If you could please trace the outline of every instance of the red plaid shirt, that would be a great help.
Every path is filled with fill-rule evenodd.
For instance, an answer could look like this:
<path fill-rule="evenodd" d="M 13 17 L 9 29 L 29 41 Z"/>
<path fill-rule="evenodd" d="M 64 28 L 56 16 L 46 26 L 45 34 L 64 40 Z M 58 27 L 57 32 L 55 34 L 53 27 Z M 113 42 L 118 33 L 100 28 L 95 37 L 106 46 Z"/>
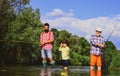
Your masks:
<path fill-rule="evenodd" d="M 52 31 L 47 32 L 49 33 L 42 32 L 40 36 L 40 43 L 43 42 L 45 42 L 49 40 L 52 41 L 54 41 L 54 36 Z M 46 45 L 42 46 L 42 49 L 52 49 L 53 45 L 52 47 L 52 43 L 47 43 L 49 44 L 44 44 Z"/>

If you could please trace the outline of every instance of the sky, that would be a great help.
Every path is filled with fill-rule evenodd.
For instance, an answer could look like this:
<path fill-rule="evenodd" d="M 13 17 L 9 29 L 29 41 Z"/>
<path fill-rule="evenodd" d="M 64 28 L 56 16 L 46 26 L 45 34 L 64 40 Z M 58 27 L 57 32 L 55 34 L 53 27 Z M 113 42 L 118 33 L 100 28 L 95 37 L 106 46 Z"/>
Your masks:
<path fill-rule="evenodd" d="M 107 40 L 111 32 L 113 31 L 113 32 L 109 40 L 110 41 L 111 41 L 115 44 L 116 48 L 120 50 L 120 0 L 30 0 L 30 4 L 28 5 L 32 6 L 33 9 L 39 9 L 40 11 L 41 17 L 40 19 L 44 24 L 45 22 L 49 23 L 51 28 L 55 28 L 59 30 L 66 30 L 74 35 L 76 35 L 84 37 L 89 41 L 91 35 L 95 33 L 95 29 L 97 28 L 101 28 L 102 30 L 102 34 L 106 40 Z"/>

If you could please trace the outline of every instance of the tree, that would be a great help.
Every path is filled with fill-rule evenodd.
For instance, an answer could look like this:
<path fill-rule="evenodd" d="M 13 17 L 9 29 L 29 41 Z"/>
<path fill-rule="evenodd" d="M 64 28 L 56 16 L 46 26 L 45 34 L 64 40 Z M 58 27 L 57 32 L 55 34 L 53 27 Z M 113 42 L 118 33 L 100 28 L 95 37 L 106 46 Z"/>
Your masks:
<path fill-rule="evenodd" d="M 5 54 L 9 54 L 11 52 L 9 52 L 4 49 L 10 49 L 12 48 L 7 48 L 5 47 L 6 43 L 4 41 L 5 36 L 6 38 L 6 33 L 9 32 L 8 30 L 11 25 L 12 21 L 14 21 L 16 17 L 16 16 L 21 9 L 24 9 L 24 7 L 27 3 L 28 5 L 29 0 L 0 0 L 0 35 L 1 33 L 0 38 L 0 53 L 1 51 L 0 56 L 0 64 L 4 64 L 3 63 L 5 59 Z"/>
<path fill-rule="evenodd" d="M 42 33 L 42 28 L 43 26 L 41 22 L 40 21 L 40 14 L 38 9 L 34 10 L 30 7 L 28 8 L 23 9 L 21 13 L 18 13 L 15 20 L 11 22 L 11 24 L 8 29 L 8 33 L 7 31 L 6 36 L 4 39 L 7 40 L 14 40 L 14 42 L 12 43 L 5 43 L 4 47 L 5 46 L 4 50 L 5 49 L 6 50 L 5 53 L 8 54 L 10 54 L 5 57 L 2 58 L 6 58 L 3 60 L 9 60 L 7 59 L 11 58 L 11 61 L 15 61 L 12 63 L 16 62 L 21 63 L 30 62 L 32 60 L 36 60 L 38 55 L 39 58 L 38 54 L 36 55 L 34 54 L 36 50 L 37 51 L 39 48 L 39 36 L 41 31 Z M 12 51 L 9 49 L 6 48 L 11 48 L 12 50 Z"/>

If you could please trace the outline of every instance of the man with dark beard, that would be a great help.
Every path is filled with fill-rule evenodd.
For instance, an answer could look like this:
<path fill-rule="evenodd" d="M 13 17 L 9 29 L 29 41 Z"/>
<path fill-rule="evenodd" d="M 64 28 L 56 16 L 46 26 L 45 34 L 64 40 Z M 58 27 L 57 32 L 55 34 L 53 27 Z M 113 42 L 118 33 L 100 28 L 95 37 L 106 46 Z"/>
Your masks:
<path fill-rule="evenodd" d="M 44 25 L 44 31 L 41 33 L 40 38 L 40 45 L 42 49 L 41 50 L 41 54 L 43 61 L 42 59 L 43 67 L 46 68 L 47 68 L 47 57 L 49 60 L 51 65 L 52 64 L 54 67 L 55 62 L 52 57 L 52 52 L 53 44 L 52 44 L 54 40 L 54 36 L 52 31 L 49 30 L 49 25 L 50 24 L 46 23 Z"/>

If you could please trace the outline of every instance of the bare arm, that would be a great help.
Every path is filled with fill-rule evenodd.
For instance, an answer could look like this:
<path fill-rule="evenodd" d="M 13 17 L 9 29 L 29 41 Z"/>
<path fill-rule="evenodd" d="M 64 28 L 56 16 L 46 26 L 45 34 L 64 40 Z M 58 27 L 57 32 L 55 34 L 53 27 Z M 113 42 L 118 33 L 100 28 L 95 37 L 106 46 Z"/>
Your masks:
<path fill-rule="evenodd" d="M 58 51 L 61 51 L 62 47 L 62 43 L 61 43 Z"/>

